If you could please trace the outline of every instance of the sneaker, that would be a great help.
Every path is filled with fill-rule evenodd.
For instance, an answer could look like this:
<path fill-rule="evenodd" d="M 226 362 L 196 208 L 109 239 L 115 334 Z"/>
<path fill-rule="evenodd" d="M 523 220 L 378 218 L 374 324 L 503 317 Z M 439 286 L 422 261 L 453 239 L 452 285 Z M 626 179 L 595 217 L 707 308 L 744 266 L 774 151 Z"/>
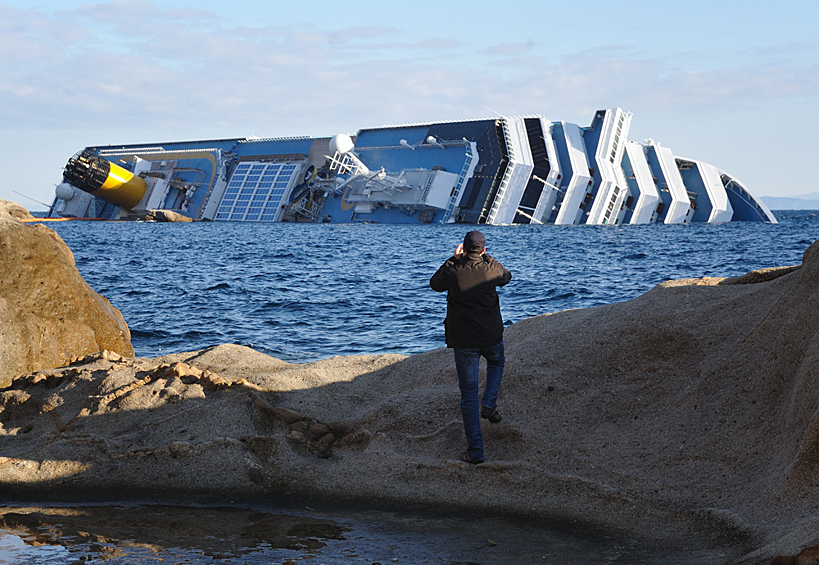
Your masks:
<path fill-rule="evenodd" d="M 464 452 L 461 457 L 461 460 L 468 463 L 473 464 L 480 464 L 484 462 L 484 460 L 482 459 L 478 459 L 471 456 L 468 452 Z"/>
<path fill-rule="evenodd" d="M 489 408 L 485 406 L 482 406 L 480 412 L 481 418 L 488 419 L 490 423 L 498 423 L 502 421 L 502 417 L 498 411 Z"/>

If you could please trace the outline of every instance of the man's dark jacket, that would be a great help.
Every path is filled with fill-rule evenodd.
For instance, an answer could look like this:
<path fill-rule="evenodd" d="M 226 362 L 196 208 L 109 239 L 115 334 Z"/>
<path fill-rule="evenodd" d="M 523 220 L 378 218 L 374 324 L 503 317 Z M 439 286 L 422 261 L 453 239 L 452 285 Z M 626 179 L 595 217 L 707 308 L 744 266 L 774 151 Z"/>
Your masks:
<path fill-rule="evenodd" d="M 444 263 L 430 279 L 430 287 L 437 292 L 448 291 L 447 300 L 447 313 L 445 321 L 445 338 L 447 346 L 451 348 L 474 348 L 494 346 L 501 342 L 503 335 L 503 325 L 496 287 L 505 285 L 511 280 L 512 274 L 488 254 L 470 253 L 458 259 L 453 256 Z"/>

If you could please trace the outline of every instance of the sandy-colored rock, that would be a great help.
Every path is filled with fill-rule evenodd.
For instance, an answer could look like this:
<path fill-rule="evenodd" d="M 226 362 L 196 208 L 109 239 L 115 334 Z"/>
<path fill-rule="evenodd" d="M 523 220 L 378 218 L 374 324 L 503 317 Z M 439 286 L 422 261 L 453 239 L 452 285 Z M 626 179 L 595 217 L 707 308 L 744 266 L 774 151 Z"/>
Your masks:
<path fill-rule="evenodd" d="M 168 210 L 157 209 L 155 210 L 148 210 L 141 218 L 146 221 L 165 222 L 180 222 L 185 223 L 194 221 L 190 217 Z"/>
<path fill-rule="evenodd" d="M 26 208 L 14 202 L 4 200 L 0 199 L 0 218 L 7 217 L 5 218 L 28 219 L 33 219 L 33 217 Z"/>
<path fill-rule="evenodd" d="M 75 267 L 73 254 L 55 232 L 41 225 L 27 225 L 7 215 L 0 215 L 0 335 L 0 385 L 6 385 L 12 377 L 27 372 L 66 365 L 74 358 L 107 349 L 124 356 L 133 356 L 128 328 L 119 311 L 94 291 L 83 279 Z"/>
<path fill-rule="evenodd" d="M 97 354 L 67 368 L 20 375 L 0 396 L 0 484 L 5 492 L 45 495 L 91 491 L 96 497 L 162 496 L 316 496 L 401 506 L 457 507 L 579 522 L 672 542 L 696 536 L 725 548 L 721 563 L 805 562 L 812 555 L 803 548 L 819 544 L 819 408 L 819 243 L 806 250 L 801 268 L 748 276 L 740 282 L 711 278 L 664 282 L 636 299 L 617 304 L 534 317 L 511 326 L 505 334 L 507 365 L 499 401 L 502 423 L 484 425 L 487 463 L 475 466 L 458 461 L 464 441 L 452 355 L 446 348 L 412 356 L 388 355 L 337 357 L 309 364 L 288 364 L 244 347 L 227 345 L 154 359 L 109 359 Z M 221 386 L 206 386 L 212 373 L 225 381 Z"/>

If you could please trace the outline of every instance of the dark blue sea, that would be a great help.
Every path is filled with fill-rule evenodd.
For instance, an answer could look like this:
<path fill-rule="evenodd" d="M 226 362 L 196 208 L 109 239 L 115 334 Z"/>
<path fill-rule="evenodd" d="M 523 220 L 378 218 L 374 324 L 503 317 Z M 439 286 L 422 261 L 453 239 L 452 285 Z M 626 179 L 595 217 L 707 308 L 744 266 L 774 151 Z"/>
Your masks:
<path fill-rule="evenodd" d="M 416 353 L 444 346 L 445 296 L 428 288 L 429 278 L 449 256 L 471 226 L 457 225 L 440 226 L 208 223 L 179 224 L 159 223 L 66 222 L 50 224 L 73 250 L 78 270 L 93 288 L 120 309 L 131 331 L 136 355 L 149 357 L 227 343 L 246 345 L 289 362 L 305 362 L 337 355 L 384 353 Z M 488 252 L 513 272 L 512 282 L 500 290 L 503 317 L 507 325 L 534 315 L 624 301 L 638 296 L 664 280 L 708 276 L 735 276 L 757 268 L 799 264 L 804 250 L 819 237 L 819 211 L 779 211 L 779 224 L 740 222 L 716 225 L 574 226 L 484 226 Z"/>
<path fill-rule="evenodd" d="M 471 226 L 336 225 L 208 223 L 182 224 L 83 222 L 49 223 L 73 250 L 78 268 L 89 284 L 124 313 L 138 357 L 193 350 L 227 342 L 246 345 L 290 362 L 311 361 L 335 355 L 420 352 L 443 346 L 444 296 L 429 289 L 428 280 Z M 735 562 L 747 549 L 722 546 L 707 535 L 678 542 L 633 539 L 572 524 L 498 517 L 388 511 L 365 508 L 259 507 L 177 507 L 119 502 L 108 505 L 0 505 L 0 563 L 77 564 L 219 563 L 227 565 L 389 563 L 453 565 L 527 563 L 633 563 L 663 565 Z M 489 252 L 513 272 L 512 282 L 500 290 L 503 316 L 507 326 L 532 315 L 619 302 L 636 297 L 666 279 L 738 275 L 757 268 L 799 264 L 803 253 L 819 236 L 819 211 L 778 211 L 779 224 L 733 223 L 720 225 L 591 227 L 531 226 L 484 227 Z"/>

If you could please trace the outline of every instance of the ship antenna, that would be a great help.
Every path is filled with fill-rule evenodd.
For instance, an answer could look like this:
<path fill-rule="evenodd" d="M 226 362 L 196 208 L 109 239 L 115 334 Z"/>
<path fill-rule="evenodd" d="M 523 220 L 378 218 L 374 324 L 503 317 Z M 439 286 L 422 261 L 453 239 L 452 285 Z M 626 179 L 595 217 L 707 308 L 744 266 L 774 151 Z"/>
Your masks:
<path fill-rule="evenodd" d="M 494 113 L 499 117 L 503 117 L 503 115 L 496 111 L 484 105 L 482 105 L 482 107 Z"/>
<path fill-rule="evenodd" d="M 22 193 L 15 190 L 11 191 L 30 200 L 37 203 L 50 208 L 52 206 L 50 205 L 30 197 L 25 194 Z M 50 183 L 53 184 L 55 183 Z"/>

